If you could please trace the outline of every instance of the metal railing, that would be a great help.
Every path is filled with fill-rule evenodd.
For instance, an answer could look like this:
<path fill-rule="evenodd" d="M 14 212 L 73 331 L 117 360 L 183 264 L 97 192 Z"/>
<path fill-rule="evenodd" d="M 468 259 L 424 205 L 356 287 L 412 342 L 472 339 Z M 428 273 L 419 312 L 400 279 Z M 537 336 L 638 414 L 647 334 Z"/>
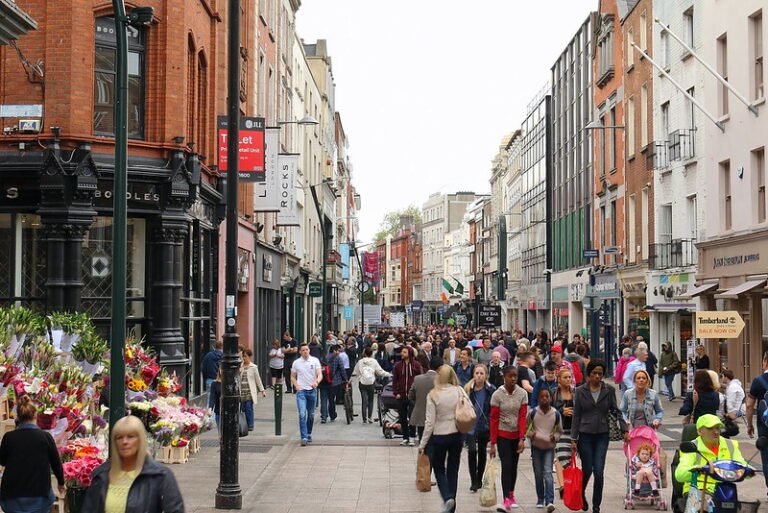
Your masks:
<path fill-rule="evenodd" d="M 678 161 L 692 159 L 695 155 L 695 139 L 696 131 L 695 127 L 690 129 L 679 129 L 669 134 L 668 149 L 669 161 Z"/>
<path fill-rule="evenodd" d="M 698 254 L 696 246 L 696 239 L 675 239 L 670 242 L 649 244 L 649 267 L 653 270 L 660 270 L 678 267 L 683 267 L 697 264 L 698 260 Z"/>
<path fill-rule="evenodd" d="M 651 170 L 659 170 L 666 169 L 669 165 L 669 157 L 668 153 L 669 149 L 669 142 L 665 140 L 660 140 L 658 141 L 652 141 L 645 147 L 644 152 L 646 156 L 646 169 Z"/>

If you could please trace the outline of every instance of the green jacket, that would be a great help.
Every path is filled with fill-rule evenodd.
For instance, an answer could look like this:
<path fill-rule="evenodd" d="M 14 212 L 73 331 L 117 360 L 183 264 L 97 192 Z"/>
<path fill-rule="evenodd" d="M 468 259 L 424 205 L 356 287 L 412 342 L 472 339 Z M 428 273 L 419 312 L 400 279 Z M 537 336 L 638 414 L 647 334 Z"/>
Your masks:
<path fill-rule="evenodd" d="M 671 374 L 669 373 L 675 374 L 679 373 L 681 369 L 680 362 L 678 355 L 674 351 L 666 352 L 662 351 L 659 357 L 659 370 L 661 375 Z"/>
<path fill-rule="evenodd" d="M 707 460 L 712 461 L 720 459 L 731 459 L 746 465 L 747 463 L 741 452 L 737 441 L 720 437 L 717 456 L 705 445 L 701 437 L 697 437 L 695 441 L 699 451 Z M 705 465 L 706 461 L 698 453 L 680 453 L 679 463 L 675 471 L 675 478 L 679 483 L 683 484 L 683 493 L 687 493 L 690 490 L 692 475 L 691 469 Z M 713 479 L 707 478 L 707 493 L 712 494 L 715 490 L 716 483 Z M 705 474 L 699 474 L 697 488 L 702 489 L 704 485 L 705 478 Z"/>

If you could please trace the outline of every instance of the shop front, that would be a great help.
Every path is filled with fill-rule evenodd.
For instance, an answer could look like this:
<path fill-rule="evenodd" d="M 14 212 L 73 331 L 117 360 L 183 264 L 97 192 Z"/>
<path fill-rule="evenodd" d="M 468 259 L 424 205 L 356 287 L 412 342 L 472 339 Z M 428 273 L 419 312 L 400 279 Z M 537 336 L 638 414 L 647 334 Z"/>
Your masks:
<path fill-rule="evenodd" d="M 254 309 L 255 324 L 253 345 L 254 351 L 254 362 L 259 366 L 263 376 L 267 375 L 268 354 L 271 343 L 274 339 L 281 340 L 281 314 L 282 294 L 281 281 L 283 260 L 282 255 L 277 248 L 268 245 L 261 241 L 256 241 L 254 265 L 255 269 L 255 283 L 256 291 Z"/>
<path fill-rule="evenodd" d="M 612 371 L 617 341 L 621 335 L 621 328 L 623 324 L 623 314 L 621 290 L 618 281 L 616 272 L 612 269 L 592 276 L 594 282 L 588 289 L 588 293 L 593 299 L 595 308 L 591 313 L 590 320 L 593 324 L 595 320 L 593 316 L 597 316 L 597 326 L 599 339 L 598 354 L 605 360 L 609 367 L 609 371 Z"/>
<path fill-rule="evenodd" d="M 581 280 L 570 283 L 568 289 L 569 313 L 569 341 L 578 333 L 582 338 L 587 338 L 588 333 L 586 321 L 587 317 L 583 304 L 585 295 L 588 288 L 588 275 L 585 269 L 580 276 L 576 276 L 576 280 Z"/>
<path fill-rule="evenodd" d="M 551 337 L 562 336 L 568 337 L 569 332 L 569 307 L 568 296 L 569 292 L 568 287 L 557 287 L 552 289 L 552 318 Z"/>
<path fill-rule="evenodd" d="M 55 140 L 44 152 L 0 152 L 0 305 L 21 304 L 43 314 L 58 311 L 75 311 L 87 313 L 106 337 L 111 320 L 113 155 L 93 153 L 86 142 L 65 155 Z M 212 278 L 216 264 L 214 246 L 219 221 L 214 214 L 221 196 L 212 188 L 200 182 L 200 165 L 196 155 L 179 151 L 172 152 L 168 161 L 146 157 L 129 157 L 127 248 L 127 323 L 130 336 L 147 341 L 157 352 L 161 364 L 181 376 L 191 376 L 190 369 L 210 343 L 214 313 L 210 306 L 215 291 Z M 197 393 L 197 379 L 185 382 L 187 392 Z"/>
<path fill-rule="evenodd" d="M 732 369 L 744 384 L 762 372 L 761 362 L 763 353 L 768 349 L 768 334 L 763 319 L 768 313 L 768 300 L 766 296 L 766 281 L 768 277 L 768 228 L 746 234 L 709 241 L 698 244 L 700 269 L 698 278 L 701 286 L 710 288 L 701 293 L 702 310 L 738 311 L 746 325 L 738 338 L 722 340 L 704 340 L 711 361 Z"/>
<path fill-rule="evenodd" d="M 550 302 L 549 287 L 549 282 L 542 282 L 533 284 L 524 284 L 522 287 L 522 295 L 526 298 L 525 305 L 525 323 L 524 332 L 527 333 L 543 330 L 551 332 Z"/>

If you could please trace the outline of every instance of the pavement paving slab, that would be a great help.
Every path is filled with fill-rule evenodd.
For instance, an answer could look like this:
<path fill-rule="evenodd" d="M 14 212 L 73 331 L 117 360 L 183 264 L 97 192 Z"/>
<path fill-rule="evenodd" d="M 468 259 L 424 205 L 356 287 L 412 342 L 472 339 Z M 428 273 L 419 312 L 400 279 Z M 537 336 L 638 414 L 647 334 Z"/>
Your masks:
<path fill-rule="evenodd" d="M 255 407 L 255 430 L 240 440 L 239 478 L 243 496 L 243 513 L 410 513 L 439 512 L 442 505 L 437 486 L 427 493 L 419 493 L 415 487 L 417 448 L 399 446 L 399 439 L 385 440 L 379 424 L 362 424 L 359 416 L 349 425 L 339 417 L 335 423 L 315 424 L 312 443 L 306 447 L 300 447 L 295 396 L 287 394 L 283 397 L 282 436 L 275 436 L 274 401 L 271 393 Z M 170 466 L 179 481 L 188 513 L 211 513 L 221 511 L 214 509 L 215 492 L 219 481 L 219 459 L 218 436 L 214 431 L 203 435 L 203 447 L 187 464 Z M 611 513 L 623 510 L 623 497 L 626 491 L 625 460 L 620 443 L 611 443 L 607 459 L 602 512 Z M 530 513 L 544 511 L 535 507 L 536 499 L 530 452 L 526 452 L 520 460 L 516 494 L 520 504 L 519 513 Z M 665 418 L 658 435 L 669 455 L 669 460 L 682 430 L 682 417 L 676 415 L 682 401 L 670 403 L 664 398 Z M 493 512 L 495 508 L 480 508 L 477 494 L 470 492 L 466 456 L 464 451 L 459 476 L 457 512 Z M 766 487 L 761 475 L 738 486 L 741 500 L 764 500 L 759 511 L 767 512 Z M 746 458 L 755 454 L 754 443 L 747 438 L 743 427 L 738 438 Z M 558 513 L 568 511 L 557 498 L 555 502 Z M 669 501 L 671 487 L 662 492 Z M 759 456 L 753 462 L 759 469 Z"/>

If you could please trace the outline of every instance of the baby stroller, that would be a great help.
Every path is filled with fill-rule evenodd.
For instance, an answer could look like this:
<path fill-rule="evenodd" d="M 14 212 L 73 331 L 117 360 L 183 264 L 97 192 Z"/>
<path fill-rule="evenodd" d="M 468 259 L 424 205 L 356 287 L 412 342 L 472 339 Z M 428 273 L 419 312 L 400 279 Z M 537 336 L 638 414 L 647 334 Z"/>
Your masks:
<path fill-rule="evenodd" d="M 379 378 L 375 384 L 375 390 L 377 394 L 377 406 L 379 421 L 383 434 L 386 439 L 392 439 L 396 435 L 402 436 L 402 430 L 399 421 L 398 402 L 393 391 L 391 378 Z"/>
<path fill-rule="evenodd" d="M 624 509 L 634 509 L 639 504 L 651 506 L 658 510 L 667 510 L 668 506 L 661 495 L 660 464 L 660 453 L 662 449 L 656 431 L 649 426 L 638 426 L 630 431 L 630 442 L 624 444 L 624 451 L 626 459 L 627 490 L 624 500 Z M 653 474 L 655 481 L 655 487 L 644 481 L 638 491 L 636 487 L 636 476 L 638 472 L 632 462 L 632 458 L 643 443 L 654 447 L 653 460 Z"/>

